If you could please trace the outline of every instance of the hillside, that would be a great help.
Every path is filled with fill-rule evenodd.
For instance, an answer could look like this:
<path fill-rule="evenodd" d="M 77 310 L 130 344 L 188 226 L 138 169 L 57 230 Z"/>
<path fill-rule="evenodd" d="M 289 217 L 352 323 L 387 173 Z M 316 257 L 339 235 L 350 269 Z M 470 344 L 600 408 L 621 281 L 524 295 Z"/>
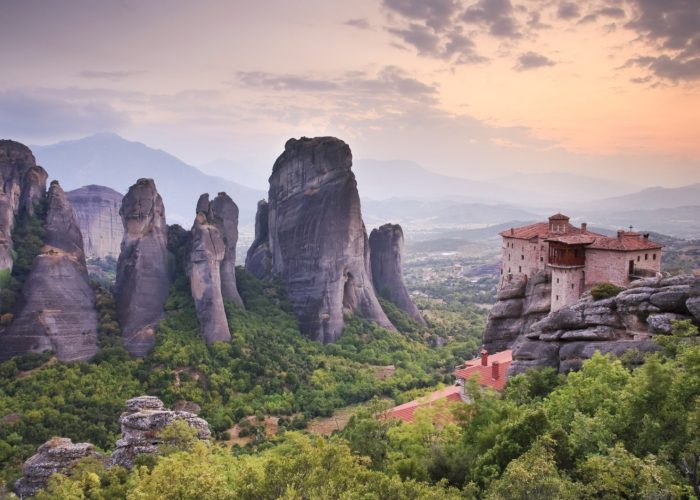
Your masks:
<path fill-rule="evenodd" d="M 662 208 L 669 208 L 689 206 L 697 206 L 700 199 L 700 182 L 686 186 L 675 188 L 653 187 L 634 193 L 622 196 L 605 198 L 594 202 L 596 208 L 602 210 L 648 210 Z"/>
<path fill-rule="evenodd" d="M 115 134 L 97 134 L 82 139 L 62 142 L 53 145 L 32 147 L 39 164 L 47 165 L 51 179 L 59 179 L 67 191 L 91 184 L 106 186 L 121 192 L 126 192 L 129 186 L 142 177 L 153 178 L 164 201 L 168 222 L 181 224 L 187 227 L 191 225 L 198 197 L 203 193 L 208 192 L 213 195 L 223 190 L 232 197 L 239 207 L 243 224 L 252 225 L 257 201 L 265 196 L 264 192 L 255 190 L 225 179 L 207 175 L 164 151 L 151 148 L 141 143 L 129 141 Z"/>

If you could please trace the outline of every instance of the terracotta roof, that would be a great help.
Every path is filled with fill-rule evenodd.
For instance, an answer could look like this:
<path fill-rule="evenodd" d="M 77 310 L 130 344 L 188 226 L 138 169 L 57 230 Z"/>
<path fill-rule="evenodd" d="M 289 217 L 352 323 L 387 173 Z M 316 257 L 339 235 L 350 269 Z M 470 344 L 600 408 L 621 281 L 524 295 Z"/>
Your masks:
<path fill-rule="evenodd" d="M 621 237 L 599 237 L 587 248 L 596 249 L 618 251 L 629 251 L 652 250 L 657 250 L 663 248 L 663 245 L 643 237 L 640 233 L 632 232 L 624 232 Z"/>
<path fill-rule="evenodd" d="M 475 379 L 478 384 L 483 387 L 490 387 L 498 391 L 502 391 L 506 385 L 507 379 L 507 372 L 512 360 L 512 350 L 506 350 L 488 356 L 487 366 L 482 366 L 480 357 L 466 362 L 462 368 L 456 370 L 454 374 L 456 378 L 466 380 Z M 493 364 L 495 360 L 499 363 L 499 376 L 496 380 L 492 376 Z"/>
<path fill-rule="evenodd" d="M 426 396 L 395 407 L 390 410 L 386 413 L 385 418 L 390 419 L 397 419 L 406 422 L 412 422 L 414 418 L 414 414 L 417 409 L 430 406 L 437 401 L 446 400 L 452 402 L 462 402 L 461 395 L 462 388 L 456 384 L 447 388 L 431 393 Z"/>
<path fill-rule="evenodd" d="M 567 220 L 571 219 L 567 216 L 561 213 L 557 213 L 549 217 L 549 220 Z"/>
<path fill-rule="evenodd" d="M 547 242 L 554 242 L 563 243 L 569 245 L 590 245 L 595 241 L 597 237 L 605 237 L 588 231 L 585 233 L 560 235 L 555 237 L 547 238 Z"/>

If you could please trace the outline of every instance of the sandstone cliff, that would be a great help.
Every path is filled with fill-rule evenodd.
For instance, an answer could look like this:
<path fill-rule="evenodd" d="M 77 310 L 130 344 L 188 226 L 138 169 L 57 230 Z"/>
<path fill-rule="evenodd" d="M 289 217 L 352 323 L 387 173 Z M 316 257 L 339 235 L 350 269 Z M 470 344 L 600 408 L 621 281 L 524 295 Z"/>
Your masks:
<path fill-rule="evenodd" d="M 167 247 L 167 230 L 163 202 L 152 179 L 139 179 L 129 190 L 124 197 L 120 211 L 124 232 L 117 268 L 115 291 L 118 315 L 126 348 L 133 356 L 143 356 L 149 352 L 155 343 L 155 329 L 163 314 L 164 303 L 168 293 L 171 279 L 169 269 L 172 259 Z"/>
<path fill-rule="evenodd" d="M 529 279 L 524 275 L 511 275 L 498 292 L 497 301 L 490 311 L 484 335 L 484 347 L 490 352 L 497 352 L 510 348 L 516 340 L 526 333 L 532 325 L 549 314 L 551 299 L 551 282 L 550 275 L 544 271 L 534 275 Z"/>
<path fill-rule="evenodd" d="M 612 352 L 619 355 L 631 349 L 647 352 L 659 349 L 653 339 L 656 334 L 669 334 L 673 320 L 691 319 L 700 325 L 700 311 L 697 307 L 700 290 L 700 278 L 691 276 L 677 276 L 664 278 L 653 278 L 635 281 L 629 288 L 612 298 L 595 301 L 588 295 L 570 306 L 560 309 L 534 324 L 515 344 L 510 372 L 514 374 L 522 372 L 531 367 L 552 367 L 564 372 L 577 369 L 598 350 L 604 353 Z"/>
<path fill-rule="evenodd" d="M 18 312 L 2 339 L 3 348 L 0 359 L 31 352 L 53 350 L 59 360 L 67 361 L 87 360 L 97 352 L 97 313 L 95 307 L 95 295 L 90 285 L 83 250 L 83 241 L 72 208 L 58 182 L 52 181 L 48 195 L 45 245 L 34 261 L 32 269 L 24 285 Z"/>
<path fill-rule="evenodd" d="M 197 215 L 191 231 L 191 238 L 187 268 L 201 332 L 208 344 L 218 341 L 227 341 L 231 338 L 224 306 L 224 300 L 231 300 L 242 306 L 242 301 L 237 290 L 235 272 L 235 255 L 237 239 L 238 210 L 234 202 L 224 193 L 220 193 L 211 203 L 207 194 L 201 196 L 197 205 Z"/>
<path fill-rule="evenodd" d="M 404 242 L 403 232 L 400 225 L 386 224 L 372 231 L 369 237 L 372 275 L 375 292 L 380 296 L 388 300 L 404 311 L 413 319 L 421 324 L 425 325 L 425 321 L 410 297 L 404 283 L 402 267 Z"/>
<path fill-rule="evenodd" d="M 36 165 L 35 159 L 29 148 L 17 142 L 9 140 L 0 140 L 0 270 L 12 269 L 12 232 L 15 216 L 24 211 L 32 214 L 35 203 L 43 199 L 46 192 L 46 183 L 48 175 L 44 169 Z"/>
<path fill-rule="evenodd" d="M 255 239 L 247 253 L 245 264 L 246 269 L 258 279 L 265 279 L 272 277 L 272 256 L 268 244 L 269 234 L 268 218 L 269 216 L 269 206 L 266 200 L 262 200 L 258 202 L 255 223 Z"/>
<path fill-rule="evenodd" d="M 123 195 L 107 187 L 95 185 L 89 185 L 66 193 L 76 215 L 76 219 L 82 233 L 85 247 L 86 258 L 104 258 L 108 256 L 118 258 L 124 230 L 119 212 L 121 206 Z"/>
<path fill-rule="evenodd" d="M 262 270 L 256 263 L 266 258 L 255 259 L 256 254 L 260 255 L 262 246 L 268 245 L 271 275 L 282 279 L 303 333 L 311 338 L 325 343 L 337 341 L 344 328 L 343 311 L 351 312 L 389 328 L 394 328 L 379 305 L 372 284 L 367 234 L 361 215 L 360 201 L 352 169 L 351 149 L 343 141 L 330 137 L 314 138 L 290 139 L 285 145 L 285 150 L 275 163 L 271 177 L 268 199 L 267 241 L 257 241 L 249 252 L 249 270 L 259 276 Z"/>

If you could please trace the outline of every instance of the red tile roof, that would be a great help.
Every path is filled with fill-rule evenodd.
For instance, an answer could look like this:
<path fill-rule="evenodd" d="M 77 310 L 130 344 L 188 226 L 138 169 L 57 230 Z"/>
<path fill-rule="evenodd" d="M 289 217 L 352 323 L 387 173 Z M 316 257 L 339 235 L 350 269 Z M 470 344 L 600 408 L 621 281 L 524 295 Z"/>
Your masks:
<path fill-rule="evenodd" d="M 541 222 L 518 228 L 512 228 L 498 234 L 504 237 L 529 240 L 535 238 L 547 239 L 553 237 L 561 236 L 565 234 L 577 234 L 581 232 L 581 229 L 567 222 L 566 231 L 564 232 L 550 232 L 550 224 L 546 222 Z"/>
<path fill-rule="evenodd" d="M 457 369 L 454 373 L 456 378 L 466 380 L 475 379 L 478 384 L 483 387 L 490 387 L 495 390 L 502 391 L 506 385 L 507 379 L 507 371 L 512 361 L 512 350 L 506 350 L 488 356 L 487 366 L 483 366 L 479 357 L 464 364 L 462 368 Z M 499 363 L 499 377 L 495 379 L 492 377 L 493 365 L 494 361 Z"/>
<path fill-rule="evenodd" d="M 569 217 L 561 213 L 557 213 L 549 217 L 549 220 L 569 220 Z"/>
<path fill-rule="evenodd" d="M 547 238 L 547 242 L 554 242 L 563 243 L 569 245 L 589 245 L 595 241 L 599 237 L 605 237 L 588 231 L 585 233 L 561 235 L 555 237 Z"/>
<path fill-rule="evenodd" d="M 458 402 L 462 401 L 461 396 L 462 387 L 455 385 L 432 393 L 426 396 L 395 407 L 390 410 L 386 413 L 385 418 L 390 419 L 397 419 L 406 422 L 412 422 L 414 418 L 414 414 L 417 409 L 430 406 L 437 401 L 446 400 L 452 402 Z"/>
<path fill-rule="evenodd" d="M 618 251 L 635 251 L 661 249 L 662 245 L 647 238 L 639 233 L 633 232 L 625 232 L 619 237 L 599 237 L 587 248 L 596 249 Z"/>

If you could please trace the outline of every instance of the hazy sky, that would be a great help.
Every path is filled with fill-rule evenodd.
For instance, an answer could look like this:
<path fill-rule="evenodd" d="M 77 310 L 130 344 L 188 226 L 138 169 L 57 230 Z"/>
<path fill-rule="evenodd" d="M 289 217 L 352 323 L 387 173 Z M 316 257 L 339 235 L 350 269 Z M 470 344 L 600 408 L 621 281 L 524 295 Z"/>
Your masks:
<path fill-rule="evenodd" d="M 195 165 L 221 157 L 268 169 L 291 136 L 337 135 L 350 144 L 357 158 L 412 159 L 433 170 L 469 178 L 498 177 L 513 172 L 565 171 L 668 186 L 700 181 L 700 0 L 596 0 L 571 2 L 555 0 L 318 0 L 280 1 L 190 0 L 0 0 L 0 135 L 29 143 L 47 143 L 108 130 L 168 151 Z"/>

